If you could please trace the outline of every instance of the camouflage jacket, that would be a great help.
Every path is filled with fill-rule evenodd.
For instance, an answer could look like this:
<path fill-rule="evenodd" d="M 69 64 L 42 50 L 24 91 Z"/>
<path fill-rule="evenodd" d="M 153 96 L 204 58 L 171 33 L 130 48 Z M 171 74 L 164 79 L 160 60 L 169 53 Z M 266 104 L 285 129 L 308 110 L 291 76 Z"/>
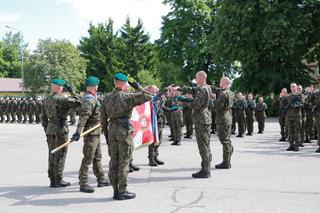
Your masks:
<path fill-rule="evenodd" d="M 292 93 L 288 95 L 288 105 L 287 114 L 287 118 L 295 118 L 300 117 L 302 116 L 301 111 L 301 109 L 304 104 L 304 99 L 301 94 L 292 94 Z"/>
<path fill-rule="evenodd" d="M 315 114 L 315 115 L 319 116 L 320 114 L 320 90 L 317 90 L 313 92 L 311 97 L 310 100 L 313 106 L 313 111 Z"/>
<path fill-rule="evenodd" d="M 216 124 L 231 125 L 232 123 L 232 118 L 231 109 L 233 105 L 234 96 L 232 92 L 228 89 L 224 89 L 226 90 L 220 90 L 222 91 L 218 94 L 216 102 Z"/>
<path fill-rule="evenodd" d="M 44 98 L 43 100 L 43 104 L 41 116 L 41 121 L 47 135 L 61 135 L 65 134 L 69 132 L 68 128 L 67 117 L 67 113 L 70 108 L 73 108 L 81 105 L 81 100 L 78 96 L 74 95 L 70 97 L 67 98 L 62 95 L 64 94 L 56 93 L 52 93 Z"/>
<path fill-rule="evenodd" d="M 131 116 L 134 107 L 144 103 L 151 100 L 152 96 L 141 92 L 131 93 L 126 92 L 118 89 L 114 89 L 113 91 L 106 96 L 103 102 L 101 109 L 101 119 L 102 129 L 105 134 L 115 134 L 120 136 L 124 136 L 133 131 L 133 127 L 129 120 Z M 113 124 L 113 131 L 108 133 L 108 131 Z"/>
<path fill-rule="evenodd" d="M 286 114 L 288 107 L 288 96 L 281 96 L 283 97 L 279 97 L 279 113 L 280 117 L 282 115 L 286 115 Z"/>
<path fill-rule="evenodd" d="M 79 121 L 78 123 L 76 132 L 80 134 L 84 131 L 85 131 L 99 124 L 100 124 L 101 115 L 100 114 L 100 108 L 101 104 L 100 103 L 96 97 L 90 94 L 86 94 L 82 99 L 82 104 L 80 110 L 79 117 Z M 97 128 L 97 129 L 88 134 L 89 135 L 100 135 L 101 133 L 101 128 Z"/>
<path fill-rule="evenodd" d="M 209 108 L 211 100 L 211 89 L 209 85 L 205 85 L 201 86 L 197 86 L 193 95 L 193 99 L 191 103 L 189 103 L 185 104 L 193 109 L 193 115 L 192 113 L 193 118 L 193 122 L 196 124 L 211 124 L 212 122 L 211 111 Z"/>

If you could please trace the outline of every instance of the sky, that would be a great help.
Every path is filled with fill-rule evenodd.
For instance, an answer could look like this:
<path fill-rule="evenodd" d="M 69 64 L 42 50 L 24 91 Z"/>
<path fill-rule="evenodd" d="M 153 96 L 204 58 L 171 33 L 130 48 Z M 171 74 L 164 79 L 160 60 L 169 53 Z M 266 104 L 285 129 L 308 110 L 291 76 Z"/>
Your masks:
<path fill-rule="evenodd" d="M 23 33 L 24 40 L 28 45 L 29 50 L 35 50 L 39 39 L 45 39 L 49 38 L 56 39 L 65 39 L 77 45 L 81 37 L 88 36 L 87 32 L 90 21 L 94 24 L 99 23 L 105 23 L 110 17 L 114 22 L 114 30 L 118 30 L 124 23 L 127 16 L 129 16 L 134 26 L 137 22 L 137 18 L 141 18 L 144 26 L 144 30 L 150 35 L 152 42 L 160 37 L 161 17 L 165 15 L 169 12 L 169 6 L 162 4 L 162 0 L 0 0 L 0 37 L 2 38 L 6 32 L 19 30 Z M 16 29 L 16 30 L 7 28 L 6 26 Z"/>

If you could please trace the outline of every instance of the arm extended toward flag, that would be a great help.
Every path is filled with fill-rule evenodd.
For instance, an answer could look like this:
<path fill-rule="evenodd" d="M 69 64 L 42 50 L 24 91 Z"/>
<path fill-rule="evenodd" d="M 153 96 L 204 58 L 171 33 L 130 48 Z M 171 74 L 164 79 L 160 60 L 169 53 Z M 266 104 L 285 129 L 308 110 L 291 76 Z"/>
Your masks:
<path fill-rule="evenodd" d="M 59 146 L 53 150 L 51 151 L 51 155 L 52 154 L 67 146 L 71 143 L 75 141 L 72 140 L 68 140 L 67 142 Z M 98 128 L 101 127 L 101 124 L 99 124 L 87 130 L 80 135 L 80 137 L 82 137 L 88 134 Z"/>

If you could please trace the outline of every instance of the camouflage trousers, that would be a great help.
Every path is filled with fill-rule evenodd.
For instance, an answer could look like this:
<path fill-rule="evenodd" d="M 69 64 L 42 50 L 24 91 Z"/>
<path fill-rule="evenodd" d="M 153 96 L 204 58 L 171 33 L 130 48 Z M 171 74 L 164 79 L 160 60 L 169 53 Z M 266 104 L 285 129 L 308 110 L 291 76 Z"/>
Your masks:
<path fill-rule="evenodd" d="M 216 116 L 216 112 L 215 111 L 211 111 L 211 116 L 212 120 L 211 129 L 212 132 L 216 132 L 217 129 L 216 126 L 215 120 Z"/>
<path fill-rule="evenodd" d="M 320 114 L 318 111 L 315 115 L 315 126 L 317 131 L 318 139 L 318 144 L 320 148 L 320 136 L 319 138 L 320 134 Z"/>
<path fill-rule="evenodd" d="M 4 113 L 0 113 L 0 122 L 4 122 L 5 120 Z"/>
<path fill-rule="evenodd" d="M 246 129 L 246 120 L 244 111 L 243 110 L 239 112 L 238 110 L 236 114 L 236 119 L 238 126 L 238 135 L 243 135 L 245 133 Z"/>
<path fill-rule="evenodd" d="M 237 119 L 235 113 L 232 113 L 232 121 L 231 132 L 234 133 L 235 133 L 236 129 L 236 125 L 237 121 L 236 123 Z"/>
<path fill-rule="evenodd" d="M 249 112 L 251 113 L 247 113 L 246 117 L 246 121 L 247 131 L 249 134 L 252 134 L 254 130 L 254 119 L 253 112 Z"/>
<path fill-rule="evenodd" d="M 46 135 L 47 139 L 48 149 L 49 147 L 48 170 L 48 175 L 51 181 L 55 183 L 59 182 L 62 180 L 63 176 L 63 171 L 65 166 L 65 162 L 67 153 L 67 147 L 64 148 L 53 154 L 51 154 L 51 151 L 61 145 L 67 141 L 68 141 L 68 134 L 64 134 L 62 135 Z"/>
<path fill-rule="evenodd" d="M 304 116 L 301 117 L 301 121 L 300 136 L 300 144 L 303 144 L 305 139 L 305 135 L 306 121 L 306 117 Z"/>
<path fill-rule="evenodd" d="M 287 138 L 288 134 L 287 131 L 286 122 L 286 118 L 285 114 L 280 115 L 282 114 L 280 114 L 278 119 L 280 127 L 280 133 L 282 138 Z"/>
<path fill-rule="evenodd" d="M 195 134 L 198 147 L 200 156 L 201 156 L 201 170 L 205 172 L 210 172 L 211 166 L 212 156 L 210 146 L 210 136 L 211 124 L 196 124 L 195 127 Z"/>
<path fill-rule="evenodd" d="M 286 123 L 288 130 L 288 140 L 290 144 L 290 145 L 299 146 L 301 138 L 300 139 L 301 122 L 301 118 L 299 117 L 295 117 L 297 118 L 287 118 Z"/>
<path fill-rule="evenodd" d="M 102 158 L 100 140 L 100 135 L 91 135 L 93 136 L 88 136 L 84 137 L 83 153 L 83 157 L 81 165 L 79 172 L 79 184 L 82 185 L 86 184 L 88 181 L 88 173 L 89 167 L 92 163 L 93 165 L 93 171 L 98 183 L 104 181 L 104 172 L 102 168 L 101 161 Z"/>
<path fill-rule="evenodd" d="M 159 128 L 158 133 L 159 131 L 159 144 L 155 144 L 153 143 L 148 146 L 148 158 L 151 160 L 157 159 L 159 155 L 159 147 L 161 143 L 162 138 L 162 134 L 163 130 L 162 128 Z"/>
<path fill-rule="evenodd" d="M 265 127 L 265 118 L 264 114 L 260 113 L 258 113 L 256 114 L 256 118 L 258 125 L 258 130 L 259 132 L 263 132 Z"/>
<path fill-rule="evenodd" d="M 11 111 L 10 113 L 11 117 L 11 121 L 15 122 L 16 120 L 16 115 L 15 111 Z"/>
<path fill-rule="evenodd" d="M 33 123 L 34 121 L 34 114 L 30 112 L 28 114 L 29 119 L 29 123 Z"/>
<path fill-rule="evenodd" d="M 6 112 L 6 122 L 12 121 L 11 120 L 11 114 L 8 112 Z"/>
<path fill-rule="evenodd" d="M 190 112 L 184 113 L 186 112 L 183 113 L 184 123 L 186 127 L 186 134 L 189 136 L 193 135 L 193 125 L 192 116 L 192 112 Z"/>
<path fill-rule="evenodd" d="M 172 112 L 171 117 L 172 134 L 174 141 L 179 141 L 181 140 L 182 132 L 183 120 L 182 115 L 182 111 L 174 111 L 176 112 Z"/>
<path fill-rule="evenodd" d="M 217 124 L 217 127 L 219 139 L 221 144 L 222 144 L 223 150 L 223 162 L 230 163 L 231 161 L 231 156 L 233 152 L 233 147 L 230 139 L 231 133 L 231 125 L 225 124 Z"/>
<path fill-rule="evenodd" d="M 313 138 L 314 134 L 314 127 L 315 123 L 314 118 L 312 112 L 307 112 L 306 115 L 306 123 L 305 132 L 306 140 L 310 141 Z"/>
<path fill-rule="evenodd" d="M 22 119 L 22 114 L 20 110 L 19 111 L 18 110 L 16 114 L 17 116 L 17 120 L 20 122 Z"/>
<path fill-rule="evenodd" d="M 117 130 L 120 127 L 116 125 L 110 125 L 108 135 L 108 152 L 110 157 L 109 166 L 109 178 L 115 192 L 125 192 L 127 189 L 127 179 L 129 171 L 129 164 L 132 158 L 132 154 L 134 146 L 133 145 L 133 140 L 131 135 L 128 131 L 125 135 L 123 131 L 120 135 Z"/>

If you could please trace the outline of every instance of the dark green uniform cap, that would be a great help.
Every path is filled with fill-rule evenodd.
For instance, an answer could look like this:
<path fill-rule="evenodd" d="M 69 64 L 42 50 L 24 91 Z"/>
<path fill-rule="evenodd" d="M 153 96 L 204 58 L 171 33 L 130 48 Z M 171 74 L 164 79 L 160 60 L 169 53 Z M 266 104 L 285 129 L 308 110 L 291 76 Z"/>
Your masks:
<path fill-rule="evenodd" d="M 128 82 L 128 77 L 124 74 L 120 72 L 118 74 L 117 72 L 114 76 L 114 79 L 122 81 Z"/>
<path fill-rule="evenodd" d="M 58 79 L 54 79 L 50 81 L 52 82 L 51 83 L 56 85 L 63 86 L 64 86 L 66 82 L 64 81 L 66 80 Z"/>
<path fill-rule="evenodd" d="M 99 85 L 100 81 L 97 77 L 91 76 L 89 77 L 85 80 L 86 87 L 87 86 L 95 86 Z"/>

